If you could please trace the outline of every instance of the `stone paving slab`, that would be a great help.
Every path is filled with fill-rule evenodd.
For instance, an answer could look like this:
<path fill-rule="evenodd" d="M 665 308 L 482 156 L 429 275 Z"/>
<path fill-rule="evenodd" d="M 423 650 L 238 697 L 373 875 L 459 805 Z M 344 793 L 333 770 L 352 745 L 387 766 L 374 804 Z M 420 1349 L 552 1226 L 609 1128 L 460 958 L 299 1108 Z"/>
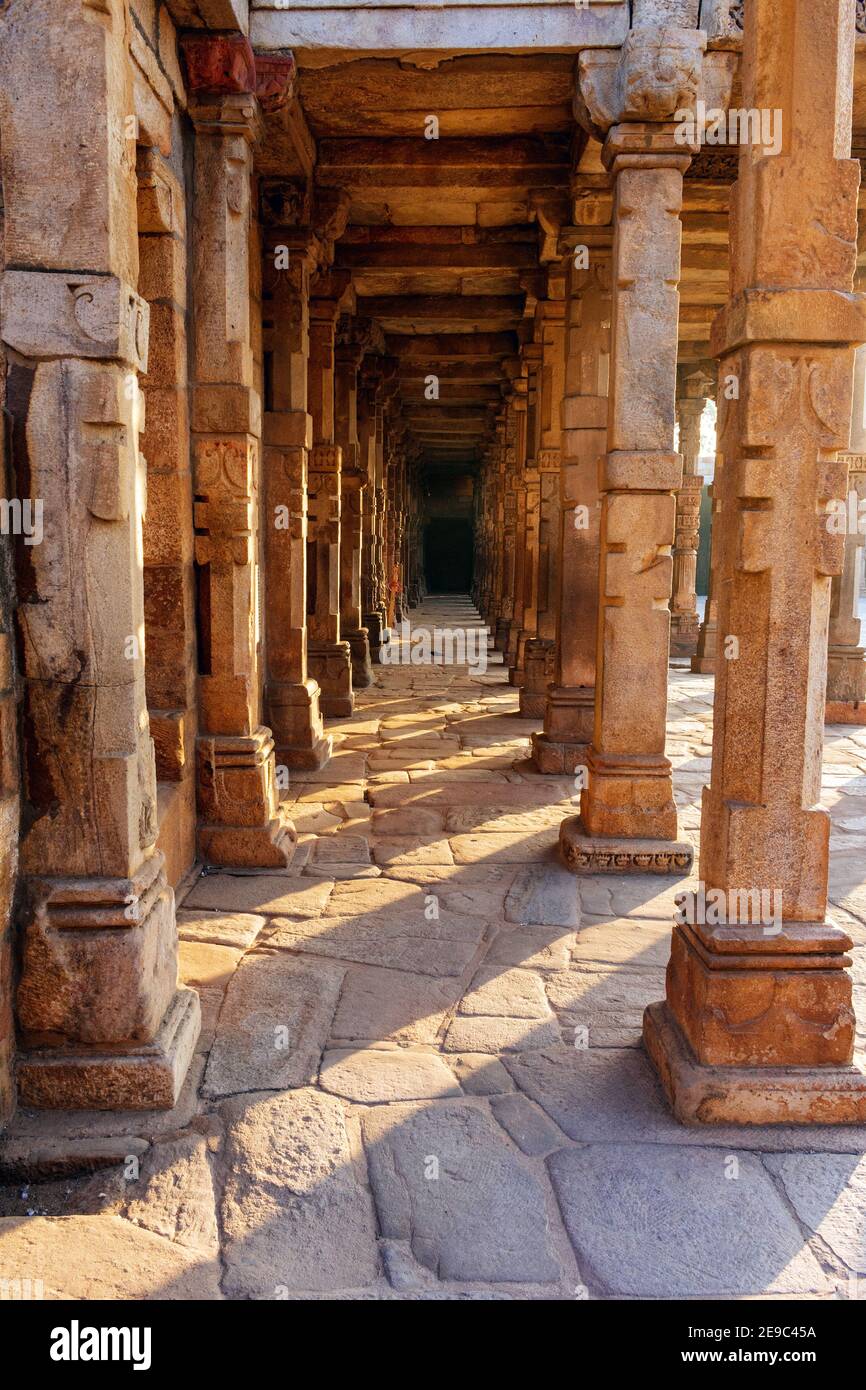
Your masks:
<path fill-rule="evenodd" d="M 548 1163 L 565 1222 L 586 1278 L 597 1292 L 639 1298 L 683 1298 L 700 1288 L 709 1298 L 770 1292 L 801 1295 L 827 1293 L 833 1288 L 757 1155 L 742 1153 L 737 1156 L 737 1177 L 730 1177 L 731 1165 L 719 1149 L 657 1146 L 649 1151 L 638 1145 L 595 1145 L 556 1153 Z"/>
<path fill-rule="evenodd" d="M 462 1093 L 453 1073 L 439 1056 L 431 1052 L 412 1051 L 408 1049 L 385 1050 L 373 1049 L 325 1052 L 320 1071 L 320 1084 L 324 1090 L 353 1102 L 368 1104 L 421 1100 L 438 1100 L 459 1097 Z"/>
<path fill-rule="evenodd" d="M 228 1101 L 219 1109 L 227 1128 L 225 1163 L 226 1177 L 221 1216 L 224 1230 L 225 1293 L 232 1298 L 274 1299 L 286 1292 L 322 1291 L 362 1288 L 375 1280 L 378 1273 L 375 1220 L 369 1193 L 358 1177 L 340 1100 L 317 1091 L 303 1090 L 273 1095 L 248 1095 Z"/>
<path fill-rule="evenodd" d="M 354 965 L 347 970 L 332 1027 L 332 1037 L 336 1040 L 377 1040 L 434 1043 L 450 1010 L 455 1009 L 462 991 L 461 985 L 452 978 L 443 979 L 396 970 Z"/>
<path fill-rule="evenodd" d="M 509 1145 L 494 1120 L 470 1103 L 445 1102 L 431 1107 L 393 1106 L 368 1112 L 362 1118 L 362 1130 L 382 1236 L 408 1242 L 416 1260 L 444 1280 L 555 1283 L 562 1274 L 550 1238 L 545 1193 L 539 1177 Z"/>
<path fill-rule="evenodd" d="M 283 952 L 261 950 L 244 957 L 226 993 L 206 1071 L 202 1093 L 213 1098 L 243 1091 L 296 1087 L 315 1080 L 323 1047 L 329 1034 L 343 976 L 340 967 L 317 962 L 300 961 Z"/>
<path fill-rule="evenodd" d="M 442 913 L 437 920 L 428 920 L 423 913 L 380 913 L 348 918 L 323 918 L 317 921 L 277 919 L 268 941 L 269 945 L 321 956 L 437 976 L 457 976 L 463 973 L 475 954 L 484 929 L 484 922 L 478 918 L 465 918 L 457 914 Z"/>
<path fill-rule="evenodd" d="M 201 877 L 185 901 L 187 907 L 212 909 L 245 913 L 302 916 L 317 916 L 325 907 L 334 884 L 326 879 L 319 882 L 273 875 L 241 876 L 220 873 Z"/>

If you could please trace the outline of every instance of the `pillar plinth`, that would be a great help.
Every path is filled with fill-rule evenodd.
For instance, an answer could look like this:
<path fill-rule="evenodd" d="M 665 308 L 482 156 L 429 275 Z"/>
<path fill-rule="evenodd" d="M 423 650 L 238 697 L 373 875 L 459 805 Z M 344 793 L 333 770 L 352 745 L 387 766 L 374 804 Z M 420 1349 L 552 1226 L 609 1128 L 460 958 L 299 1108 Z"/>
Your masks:
<path fill-rule="evenodd" d="M 831 577 L 842 570 L 844 538 L 828 527 L 828 503 L 845 496 L 851 412 L 854 346 L 866 338 L 866 309 L 852 289 L 857 249 L 859 162 L 850 158 L 854 5 L 846 0 L 789 0 L 781 29 L 775 0 L 750 0 L 745 36 L 743 105 L 778 110 L 786 141 L 778 156 L 743 147 L 732 201 L 731 297 L 711 333 L 721 378 L 739 381 L 738 399 L 722 401 L 718 447 L 722 455 L 717 572 L 720 631 L 727 647 L 716 672 L 711 783 L 703 797 L 700 870 L 706 896 L 685 897 L 674 928 L 665 999 L 645 1016 L 644 1039 L 676 1113 L 684 1121 L 714 1123 L 862 1123 L 866 1117 L 866 1075 L 854 1063 L 850 939 L 826 914 L 830 816 L 819 806 Z"/>

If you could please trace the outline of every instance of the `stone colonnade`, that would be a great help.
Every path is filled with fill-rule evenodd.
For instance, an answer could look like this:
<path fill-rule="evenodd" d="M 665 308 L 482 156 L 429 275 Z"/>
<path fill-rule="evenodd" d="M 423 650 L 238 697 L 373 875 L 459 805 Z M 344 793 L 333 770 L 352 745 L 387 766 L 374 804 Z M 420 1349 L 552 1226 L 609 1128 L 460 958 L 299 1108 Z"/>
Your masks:
<path fill-rule="evenodd" d="M 21 43 L 0 75 L 6 245 L 1 309 L 8 488 L 45 504 L 45 545 L 15 547 L 16 656 L 4 643 L 2 719 L 21 730 L 19 1097 L 41 1107 L 171 1108 L 199 1034 L 198 996 L 177 986 L 174 887 L 196 856 L 206 864 L 285 871 L 297 838 L 279 795 L 293 769 L 324 768 L 333 748 L 324 720 L 349 718 L 392 628 L 423 597 L 423 458 L 401 396 L 400 363 L 336 249 L 349 235 L 350 194 L 316 181 L 313 152 L 298 137 L 292 172 L 258 174 L 267 117 L 293 101 L 294 60 L 257 57 L 242 34 L 192 30 L 156 67 L 131 29 L 126 0 L 14 0 Z M 543 723 L 531 742 L 537 772 L 573 776 L 581 812 L 562 826 L 561 856 L 577 872 L 689 873 L 693 848 L 680 840 L 665 735 L 670 651 L 716 673 L 713 773 L 705 795 L 699 877 L 735 905 L 720 926 L 704 921 L 697 896 L 674 930 L 666 1000 L 647 1010 L 644 1040 L 679 1117 L 692 1121 L 847 1121 L 866 1118 L 866 1085 L 853 1063 L 849 938 L 827 918 L 828 817 L 818 806 L 824 712 L 859 723 L 866 680 L 856 612 L 859 539 L 826 526 L 826 505 L 863 484 L 863 377 L 866 316 L 854 287 L 858 166 L 850 157 L 853 0 L 750 0 L 743 70 L 745 104 L 784 113 L 780 153 L 744 146 L 732 203 L 731 295 L 714 328 L 719 412 L 711 602 L 698 632 L 695 584 L 701 410 L 716 386 L 714 363 L 677 364 L 683 181 L 698 150 L 674 117 L 702 94 L 705 36 L 698 30 L 635 27 L 620 48 L 583 51 L 577 65 L 575 112 L 584 132 L 599 142 L 608 184 L 591 220 L 560 221 L 538 269 L 525 279 L 523 317 L 487 413 L 475 488 L 475 597 L 527 717 Z M 62 166 L 71 148 L 87 150 L 87 175 L 58 190 L 44 168 Z M 772 932 L 740 911 L 761 894 L 779 895 L 780 923 Z M 15 809 L 16 735 L 3 736 L 0 794 Z M 9 1019 L 0 1014 L 0 1047 L 8 1051 Z M 0 1070 L 0 1105 L 12 1104 Z"/>

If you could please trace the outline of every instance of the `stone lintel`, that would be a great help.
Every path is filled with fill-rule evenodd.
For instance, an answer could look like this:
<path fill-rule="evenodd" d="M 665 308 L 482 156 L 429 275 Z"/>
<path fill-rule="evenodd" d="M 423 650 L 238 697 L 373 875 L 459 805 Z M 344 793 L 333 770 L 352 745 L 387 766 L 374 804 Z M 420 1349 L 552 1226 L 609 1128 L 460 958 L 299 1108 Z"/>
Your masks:
<path fill-rule="evenodd" d="M 67 357 L 116 361 L 145 373 L 148 360 L 149 304 L 118 277 L 53 271 L 7 270 L 0 281 L 0 320 L 3 342 L 23 356 L 39 360 Z"/>
<path fill-rule="evenodd" d="M 779 1067 L 701 1066 L 664 1001 L 649 1006 L 644 1013 L 643 1044 L 658 1073 L 676 1119 L 685 1124 L 863 1124 L 866 1120 L 866 1073 L 860 1063 L 839 1066 Z"/>

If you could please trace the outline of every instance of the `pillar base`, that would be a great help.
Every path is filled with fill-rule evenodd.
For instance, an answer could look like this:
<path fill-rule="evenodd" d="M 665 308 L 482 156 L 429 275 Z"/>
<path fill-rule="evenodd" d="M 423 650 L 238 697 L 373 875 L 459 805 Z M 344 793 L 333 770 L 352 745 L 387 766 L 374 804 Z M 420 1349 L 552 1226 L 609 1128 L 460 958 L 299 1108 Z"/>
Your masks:
<path fill-rule="evenodd" d="M 331 736 L 325 734 L 320 711 L 320 691 L 316 681 L 308 679 L 303 682 L 269 682 L 266 688 L 266 703 L 275 745 L 275 762 L 291 769 L 319 770 L 329 761 L 334 744 Z"/>
<path fill-rule="evenodd" d="M 209 864 L 240 867 L 287 867 L 291 860 L 296 836 L 293 825 L 279 805 L 275 779 L 274 743 L 270 729 L 261 726 L 251 735 L 216 735 L 199 737 L 196 751 L 198 808 L 201 821 L 198 838 L 200 856 Z"/>
<path fill-rule="evenodd" d="M 704 624 L 699 633 L 696 653 L 691 657 L 691 669 L 693 673 L 715 675 L 717 663 L 717 647 L 716 640 L 717 632 L 715 626 L 707 628 Z"/>
<path fill-rule="evenodd" d="M 580 816 L 563 820 L 560 827 L 559 843 L 560 855 L 567 868 L 578 874 L 620 873 L 650 873 L 662 875 L 687 876 L 693 866 L 694 850 L 690 843 L 665 840 L 591 836 L 586 834 Z"/>
<path fill-rule="evenodd" d="M 320 689 L 320 705 L 325 715 L 332 718 L 342 718 L 351 716 L 353 712 L 351 649 L 347 641 L 312 643 L 308 646 L 308 664 L 310 673 L 318 682 Z"/>
<path fill-rule="evenodd" d="M 590 748 L 588 742 L 575 742 L 554 739 L 545 732 L 531 734 L 531 760 L 537 772 L 550 775 L 560 775 L 566 773 L 573 773 L 580 767 L 586 766 Z"/>
<path fill-rule="evenodd" d="M 364 627 L 355 630 L 344 631 L 343 638 L 349 643 L 351 654 L 351 680 L 353 689 L 359 689 L 366 688 L 372 685 L 374 680 L 371 662 L 371 653 L 368 628 Z"/>
<path fill-rule="evenodd" d="M 102 1049 L 75 1047 L 34 1049 L 19 1055 L 17 1069 L 20 1105 L 44 1109 L 122 1110 L 170 1110 L 176 1105 L 202 1025 L 199 998 L 194 989 L 178 988 L 152 1043 Z"/>
<path fill-rule="evenodd" d="M 866 725 L 866 701 L 834 701 L 827 700 L 825 707 L 825 724 L 833 724 Z"/>
<path fill-rule="evenodd" d="M 673 796 L 671 763 L 660 754 L 619 754 L 598 752 L 592 749 L 588 759 L 588 785 L 581 798 L 581 817 L 587 834 L 593 837 L 611 837 L 615 839 L 674 842 L 678 832 L 677 811 Z"/>
<path fill-rule="evenodd" d="M 532 735 L 532 759 L 538 771 L 547 774 L 574 773 L 578 768 L 587 766 L 593 732 L 595 692 L 592 686 L 555 686 L 551 684 L 547 688 L 547 700 L 544 717 L 544 732 Z"/>
<path fill-rule="evenodd" d="M 857 1061 L 847 1066 L 774 1068 L 711 1066 L 700 1064 L 664 1000 L 646 1007 L 643 1023 L 643 1044 L 658 1074 L 675 1117 L 683 1124 L 713 1124 L 736 1125 L 765 1124 L 866 1124 L 866 1072 Z"/>
<path fill-rule="evenodd" d="M 507 644 L 510 626 L 510 620 L 501 616 L 497 618 L 496 623 L 493 644 L 495 650 L 501 651 L 505 651 Z"/>
<path fill-rule="evenodd" d="M 525 653 L 525 676 L 520 690 L 519 711 L 522 718 L 544 718 L 546 712 L 548 699 L 548 687 L 552 679 L 555 656 L 555 642 L 549 639 L 538 638 L 527 641 Z"/>
<path fill-rule="evenodd" d="M 367 631 L 371 662 L 378 662 L 380 649 L 390 641 L 390 630 L 387 625 L 387 619 L 383 610 L 374 610 L 363 615 L 363 624 Z"/>
<path fill-rule="evenodd" d="M 699 637 L 700 621 L 698 614 L 672 614 L 670 634 L 670 654 L 680 656 L 693 656 L 696 652 Z"/>

